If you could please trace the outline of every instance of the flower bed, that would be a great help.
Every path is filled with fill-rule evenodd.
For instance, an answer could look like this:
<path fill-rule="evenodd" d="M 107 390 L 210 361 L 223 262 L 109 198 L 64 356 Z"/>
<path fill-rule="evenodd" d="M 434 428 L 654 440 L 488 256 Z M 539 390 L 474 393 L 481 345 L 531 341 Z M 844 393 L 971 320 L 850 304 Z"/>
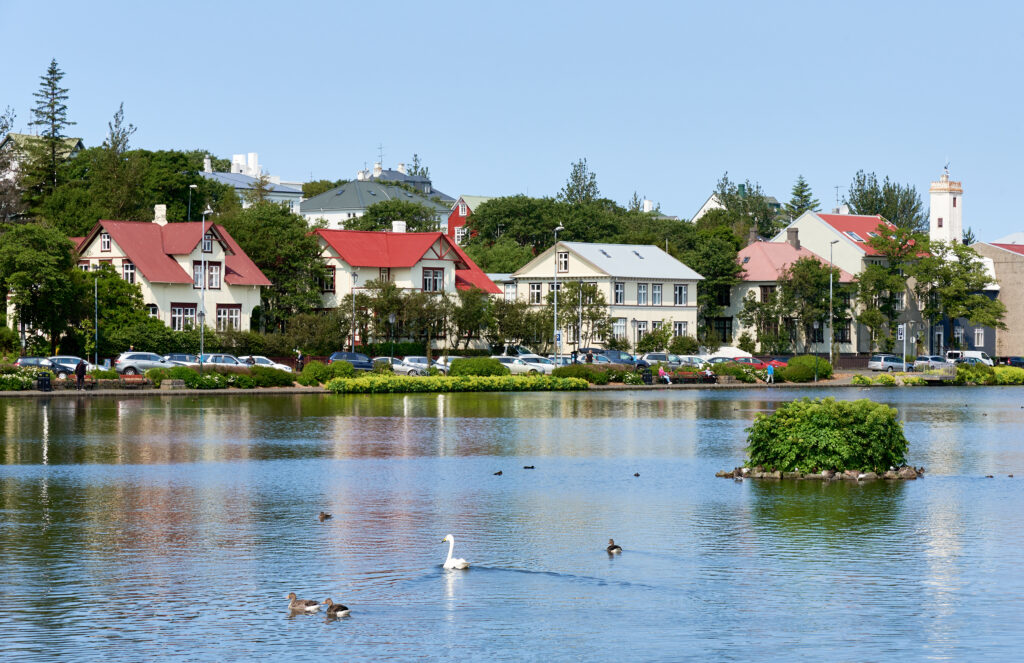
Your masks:
<path fill-rule="evenodd" d="M 335 393 L 402 393 L 425 392 L 482 392 L 505 391 L 563 391 L 586 390 L 589 385 L 585 379 L 548 376 L 437 376 L 416 377 L 392 375 L 367 375 L 355 378 L 336 378 L 329 381 L 326 386 Z"/>

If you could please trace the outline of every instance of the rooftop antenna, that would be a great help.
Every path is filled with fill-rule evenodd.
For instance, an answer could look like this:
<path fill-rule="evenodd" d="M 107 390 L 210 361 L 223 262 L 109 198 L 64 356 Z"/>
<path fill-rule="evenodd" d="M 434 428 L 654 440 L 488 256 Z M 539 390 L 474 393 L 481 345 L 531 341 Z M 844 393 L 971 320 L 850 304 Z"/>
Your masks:
<path fill-rule="evenodd" d="M 378 162 L 381 163 L 381 164 L 383 168 L 383 148 L 382 144 L 379 143 L 378 148 Z"/>
<path fill-rule="evenodd" d="M 948 157 L 947 157 L 945 161 L 944 169 L 945 173 L 948 177 L 949 171 L 950 161 Z"/>
<path fill-rule="evenodd" d="M 842 185 L 835 185 L 836 193 L 836 207 L 839 208 L 840 206 L 840 201 L 839 192 L 841 188 Z"/>

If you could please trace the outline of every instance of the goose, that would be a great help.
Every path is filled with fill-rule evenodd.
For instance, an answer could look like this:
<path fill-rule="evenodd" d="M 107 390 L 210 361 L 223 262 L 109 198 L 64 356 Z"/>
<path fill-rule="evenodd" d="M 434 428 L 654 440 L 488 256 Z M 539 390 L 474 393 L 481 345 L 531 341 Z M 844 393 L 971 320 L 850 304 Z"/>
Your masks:
<path fill-rule="evenodd" d="M 494 476 L 502 476 L 503 472 L 500 470 L 498 471 L 493 473 Z"/>
<path fill-rule="evenodd" d="M 531 470 L 536 468 L 535 467 L 534 465 L 530 465 L 528 466 L 524 466 L 523 469 L 527 469 Z"/>
<path fill-rule="evenodd" d="M 639 472 L 635 472 L 633 476 L 635 477 L 639 477 L 640 476 Z"/>
<path fill-rule="evenodd" d="M 300 599 L 296 599 L 296 594 L 293 592 L 288 594 L 287 598 L 289 599 L 289 608 L 294 611 L 303 612 L 313 612 L 318 611 L 322 604 L 312 600 Z"/>
<path fill-rule="evenodd" d="M 605 550 L 610 554 L 617 554 L 622 552 L 622 547 L 614 543 L 614 539 L 609 539 L 609 544 Z"/>
<path fill-rule="evenodd" d="M 327 611 L 327 617 L 341 617 L 348 616 L 350 612 L 349 608 L 341 604 L 335 604 L 331 598 L 327 598 L 324 603 L 324 604 L 328 606 Z"/>
<path fill-rule="evenodd" d="M 332 514 L 331 514 L 321 511 L 318 516 L 318 518 L 320 522 L 325 522 L 323 521 L 333 518 Z"/>
<path fill-rule="evenodd" d="M 452 557 L 454 546 L 454 538 L 451 534 L 447 534 L 441 542 L 449 542 L 449 548 L 448 555 L 443 565 L 443 569 L 456 569 L 460 570 L 469 568 L 469 563 L 464 559 Z"/>

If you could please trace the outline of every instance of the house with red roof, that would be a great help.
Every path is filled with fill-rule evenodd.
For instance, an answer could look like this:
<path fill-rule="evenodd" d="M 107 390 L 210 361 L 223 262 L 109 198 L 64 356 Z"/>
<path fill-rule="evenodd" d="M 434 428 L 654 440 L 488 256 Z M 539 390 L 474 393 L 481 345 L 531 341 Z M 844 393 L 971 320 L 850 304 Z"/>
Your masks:
<path fill-rule="evenodd" d="M 174 330 L 184 330 L 203 321 L 220 331 L 229 329 L 249 330 L 252 311 L 261 301 L 261 289 L 272 284 L 220 224 L 201 222 L 167 223 L 165 205 L 156 205 L 154 222 L 100 220 L 77 244 L 78 266 L 84 271 L 96 270 L 103 264 L 111 265 L 127 282 L 139 284 L 148 314 L 163 321 Z"/>
<path fill-rule="evenodd" d="M 324 309 L 337 308 L 346 296 L 365 287 L 368 282 L 377 280 L 393 282 L 402 289 L 451 294 L 459 290 L 469 290 L 476 288 L 490 295 L 499 295 L 501 291 L 452 239 L 442 232 L 404 232 L 404 222 L 395 222 L 394 231 L 363 231 L 322 229 L 315 231 L 320 241 L 327 275 L 322 282 L 322 300 Z"/>

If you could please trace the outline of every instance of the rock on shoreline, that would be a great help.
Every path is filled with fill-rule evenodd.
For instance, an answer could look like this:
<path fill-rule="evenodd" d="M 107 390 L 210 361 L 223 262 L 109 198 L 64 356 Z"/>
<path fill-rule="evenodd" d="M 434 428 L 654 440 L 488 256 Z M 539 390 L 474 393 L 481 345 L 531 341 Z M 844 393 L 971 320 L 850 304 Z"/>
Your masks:
<path fill-rule="evenodd" d="M 882 474 L 871 471 L 847 470 L 843 471 L 827 470 L 816 472 L 811 472 L 767 470 L 759 465 L 753 468 L 745 467 L 737 467 L 730 471 L 718 471 L 715 476 L 720 478 L 745 479 L 768 479 L 819 480 L 828 481 L 837 480 L 864 481 L 880 479 L 891 480 L 915 480 L 924 475 L 925 469 L 905 465 L 898 468 L 892 467 Z"/>

